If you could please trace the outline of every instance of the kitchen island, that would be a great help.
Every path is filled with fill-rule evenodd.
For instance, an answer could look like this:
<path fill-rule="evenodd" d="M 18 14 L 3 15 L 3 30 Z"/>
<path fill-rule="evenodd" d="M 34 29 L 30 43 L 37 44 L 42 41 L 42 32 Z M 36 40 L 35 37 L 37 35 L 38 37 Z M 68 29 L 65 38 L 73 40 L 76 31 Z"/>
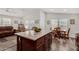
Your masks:
<path fill-rule="evenodd" d="M 48 51 L 52 48 L 50 48 L 52 42 L 52 38 L 51 31 L 44 31 L 46 30 L 42 31 L 44 30 L 40 31 L 42 32 L 36 33 L 33 31 L 28 31 L 16 33 L 15 34 L 17 37 L 17 51 Z"/>

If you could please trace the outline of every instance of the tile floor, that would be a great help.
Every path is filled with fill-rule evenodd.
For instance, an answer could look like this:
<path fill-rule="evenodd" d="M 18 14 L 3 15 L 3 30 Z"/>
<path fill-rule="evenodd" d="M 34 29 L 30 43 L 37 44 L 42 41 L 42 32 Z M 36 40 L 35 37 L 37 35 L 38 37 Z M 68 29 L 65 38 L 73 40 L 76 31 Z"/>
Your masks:
<path fill-rule="evenodd" d="M 76 42 L 75 44 L 75 39 L 63 40 L 65 39 L 53 39 L 52 42 L 51 47 L 51 51 L 76 51 L 77 49 Z M 16 36 L 11 36 L 9 37 L 3 38 L 9 40 L 5 42 L 0 42 L 0 51 L 16 51 Z"/>

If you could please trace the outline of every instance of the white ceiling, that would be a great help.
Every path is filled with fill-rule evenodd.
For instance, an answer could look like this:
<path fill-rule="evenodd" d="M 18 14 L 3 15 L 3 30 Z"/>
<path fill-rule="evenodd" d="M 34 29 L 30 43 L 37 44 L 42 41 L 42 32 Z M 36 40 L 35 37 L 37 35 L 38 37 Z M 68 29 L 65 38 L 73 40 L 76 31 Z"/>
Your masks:
<path fill-rule="evenodd" d="M 20 13 L 24 13 L 29 12 L 27 11 L 33 12 L 41 10 L 47 13 L 74 13 L 79 14 L 79 8 L 0 8 L 0 10 L 6 10 L 4 11 L 9 10 L 7 11 L 12 12 L 16 13 L 14 12 Z"/>
<path fill-rule="evenodd" d="M 79 14 L 79 8 L 43 8 L 42 10 L 47 13 L 70 13 L 75 14 Z"/>
<path fill-rule="evenodd" d="M 13 15 L 14 17 L 14 15 L 19 16 L 25 16 L 31 14 L 37 14 L 35 13 L 39 14 L 40 9 L 36 8 L 0 8 L 0 14 L 7 15 L 11 15 L 9 16 Z"/>
<path fill-rule="evenodd" d="M 36 8 L 0 8 L 0 10 L 1 10 L 9 12 L 17 13 L 21 13 L 34 12 L 40 10 Z"/>
<path fill-rule="evenodd" d="M 15 13 L 18 14 L 23 14 L 23 15 L 31 13 L 39 13 L 40 9 L 41 10 L 47 13 L 66 13 L 70 14 L 68 13 L 73 14 L 79 14 L 79 8 L 0 8 L 0 12 L 1 10 L 4 11 L 2 10 L 9 12 L 11 12 L 15 14 Z"/>

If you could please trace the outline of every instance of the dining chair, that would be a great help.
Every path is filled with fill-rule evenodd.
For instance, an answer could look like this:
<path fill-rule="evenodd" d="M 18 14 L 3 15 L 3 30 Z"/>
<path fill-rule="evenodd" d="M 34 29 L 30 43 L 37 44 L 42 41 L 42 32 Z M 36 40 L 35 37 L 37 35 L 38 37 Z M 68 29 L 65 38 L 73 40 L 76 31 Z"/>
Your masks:
<path fill-rule="evenodd" d="M 56 38 L 60 38 L 60 29 L 57 29 L 53 30 L 52 34 L 53 32 L 53 37 Z"/>
<path fill-rule="evenodd" d="M 61 38 L 65 39 L 69 39 L 70 27 L 66 33 L 66 31 L 62 31 L 61 34 Z"/>
<path fill-rule="evenodd" d="M 70 28 L 69 28 L 67 33 L 65 33 L 66 38 L 68 39 L 69 38 Z"/>

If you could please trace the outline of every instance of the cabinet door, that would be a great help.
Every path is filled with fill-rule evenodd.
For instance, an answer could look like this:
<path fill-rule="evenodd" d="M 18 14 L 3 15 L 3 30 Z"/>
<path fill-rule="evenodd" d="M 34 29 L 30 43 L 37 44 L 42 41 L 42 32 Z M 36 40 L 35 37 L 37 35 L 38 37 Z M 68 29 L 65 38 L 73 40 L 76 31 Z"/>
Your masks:
<path fill-rule="evenodd" d="M 52 36 L 50 32 L 48 36 L 49 38 L 49 45 L 53 44 L 52 43 Z"/>
<path fill-rule="evenodd" d="M 36 50 L 39 51 L 44 51 L 44 37 L 40 37 L 42 38 L 37 39 L 36 44 Z"/>
<path fill-rule="evenodd" d="M 45 43 L 44 44 L 45 51 L 48 51 L 49 47 L 48 49 L 49 44 L 47 43 L 49 43 L 49 39 L 48 35 L 49 34 L 45 35 L 44 40 Z"/>
<path fill-rule="evenodd" d="M 21 38 L 22 40 L 21 44 L 22 46 L 22 51 L 34 51 L 34 42 L 33 41 L 29 39 Z"/>
<path fill-rule="evenodd" d="M 46 50 L 48 50 L 46 51 L 50 50 L 51 45 L 52 41 L 52 37 L 50 33 L 46 35 L 44 39 L 45 43 L 45 47 L 44 45 L 45 49 Z"/>
<path fill-rule="evenodd" d="M 48 47 L 49 49 L 48 50 L 52 49 L 51 48 L 52 40 L 52 36 L 50 32 L 48 36 L 49 37 L 48 42 Z"/>
<path fill-rule="evenodd" d="M 76 36 L 76 40 L 78 46 L 79 44 L 79 36 Z"/>

